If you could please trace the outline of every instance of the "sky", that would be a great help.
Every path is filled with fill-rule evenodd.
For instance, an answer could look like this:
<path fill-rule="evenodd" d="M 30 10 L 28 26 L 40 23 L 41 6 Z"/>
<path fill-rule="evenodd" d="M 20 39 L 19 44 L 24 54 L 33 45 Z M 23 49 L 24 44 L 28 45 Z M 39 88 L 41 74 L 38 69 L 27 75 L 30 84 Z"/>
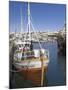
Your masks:
<path fill-rule="evenodd" d="M 66 9 L 66 5 L 64 4 L 54 4 L 40 3 L 30 3 L 30 9 L 31 17 L 31 21 L 35 29 L 35 31 L 41 31 L 45 32 L 49 31 L 52 32 L 61 30 L 65 23 Z M 22 27 L 25 33 L 27 30 L 27 26 L 28 20 L 27 13 L 28 3 L 26 2 L 10 1 L 9 2 L 9 31 L 12 32 L 16 32 L 14 31 L 19 32 L 21 31 L 21 8 L 22 10 Z M 31 30 L 32 32 L 32 27 Z"/>

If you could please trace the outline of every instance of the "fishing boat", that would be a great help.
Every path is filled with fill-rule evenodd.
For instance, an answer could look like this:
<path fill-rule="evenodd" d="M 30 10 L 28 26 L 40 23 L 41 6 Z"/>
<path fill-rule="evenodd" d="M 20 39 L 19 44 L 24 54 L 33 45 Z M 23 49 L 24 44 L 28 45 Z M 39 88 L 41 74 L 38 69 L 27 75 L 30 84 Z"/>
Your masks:
<path fill-rule="evenodd" d="M 49 54 L 48 50 L 47 50 L 43 48 L 42 47 L 38 39 L 38 43 L 40 47 L 40 49 L 34 49 L 33 46 L 31 38 L 30 27 L 30 4 L 28 1 L 28 38 L 25 39 L 24 42 L 21 41 L 17 43 L 15 43 L 16 48 L 17 47 L 14 54 L 14 62 L 13 63 L 16 68 L 17 71 L 15 71 L 21 73 L 24 79 L 26 80 L 30 80 L 34 85 L 39 86 L 43 86 L 44 72 L 46 72 L 48 66 L 49 60 Z"/>

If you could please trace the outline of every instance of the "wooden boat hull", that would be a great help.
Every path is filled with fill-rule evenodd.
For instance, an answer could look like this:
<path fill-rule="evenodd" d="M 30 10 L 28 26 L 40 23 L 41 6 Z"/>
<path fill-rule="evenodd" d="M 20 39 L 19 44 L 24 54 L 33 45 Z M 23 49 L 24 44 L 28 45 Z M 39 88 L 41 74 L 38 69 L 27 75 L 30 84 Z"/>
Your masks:
<path fill-rule="evenodd" d="M 14 66 L 15 66 L 18 72 L 21 73 L 21 74 L 25 80 L 29 80 L 36 86 L 42 86 L 42 85 L 44 78 L 44 72 L 46 72 L 48 65 L 49 61 L 48 58 L 44 58 L 43 65 L 43 71 L 42 70 L 42 63 L 40 59 L 38 58 L 34 58 L 32 59 L 31 59 L 27 60 L 29 59 L 18 62 L 15 62 Z M 43 73 L 43 75 L 41 74 Z M 42 77 L 43 76 L 43 80 Z M 42 58 L 41 57 L 41 59 L 42 59 Z M 42 81 L 42 82 L 41 83 L 41 81 Z"/>
<path fill-rule="evenodd" d="M 25 80 L 29 80 L 36 86 L 43 86 L 44 74 L 44 70 L 46 72 L 48 66 L 49 60 L 49 58 L 45 55 L 40 52 L 38 51 L 40 50 L 33 50 L 35 51 L 35 55 L 34 53 L 35 57 L 31 57 L 27 58 L 25 56 L 24 60 L 22 57 L 21 61 L 18 57 L 18 61 L 16 60 L 15 59 L 14 65 L 17 69 L 18 72 L 19 70 L 19 74 L 20 72 Z M 40 56 L 38 56 L 39 54 L 37 53 L 41 53 Z M 43 51 L 43 53 L 44 53 L 44 52 Z M 26 53 L 26 55 L 27 55 L 27 54 Z"/>
<path fill-rule="evenodd" d="M 32 81 L 30 82 L 36 86 L 41 86 L 41 79 L 42 75 L 41 71 L 42 73 L 42 68 L 33 68 L 31 69 L 23 69 L 19 72 L 25 80 L 27 80 Z M 47 67 L 46 68 L 45 66 L 44 71 L 46 74 Z M 20 70 L 18 67 L 17 70 Z"/>

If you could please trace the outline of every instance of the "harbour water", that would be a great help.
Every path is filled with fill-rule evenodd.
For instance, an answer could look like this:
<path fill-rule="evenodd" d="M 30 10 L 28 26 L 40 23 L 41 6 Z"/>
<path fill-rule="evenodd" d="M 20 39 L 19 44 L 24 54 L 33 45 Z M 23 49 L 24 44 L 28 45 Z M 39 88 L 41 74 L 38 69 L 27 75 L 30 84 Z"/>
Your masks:
<path fill-rule="evenodd" d="M 59 86 L 67 84 L 66 83 L 66 58 L 63 56 L 58 54 L 58 49 L 57 42 L 55 41 L 53 42 L 45 42 L 41 43 L 42 47 L 48 50 L 49 50 L 49 60 L 50 60 L 47 71 L 44 76 L 44 86 Z M 34 87 L 34 84 L 33 86 L 30 82 L 29 84 L 29 81 L 24 81 L 21 76 L 22 75 L 17 74 L 19 73 L 14 73 L 13 81 L 13 85 L 12 88 L 22 88 L 26 87 L 24 88 L 29 87 Z M 40 48 L 38 44 L 39 43 L 33 43 L 33 48 L 38 48 L 36 49 Z"/>
<path fill-rule="evenodd" d="M 49 42 L 41 43 L 42 47 L 48 50 L 49 50 L 49 59 L 50 61 L 48 67 L 47 73 L 45 74 L 46 76 L 47 82 L 47 86 L 61 85 L 65 85 L 65 81 L 66 77 L 65 78 L 66 74 L 65 76 L 66 70 L 65 71 L 66 67 L 66 61 L 65 56 L 59 55 L 58 52 L 58 48 L 56 40 L 55 42 Z M 34 46 L 34 48 L 39 48 L 37 43 L 35 43 Z M 44 75 L 44 77 L 45 77 L 45 76 Z"/>

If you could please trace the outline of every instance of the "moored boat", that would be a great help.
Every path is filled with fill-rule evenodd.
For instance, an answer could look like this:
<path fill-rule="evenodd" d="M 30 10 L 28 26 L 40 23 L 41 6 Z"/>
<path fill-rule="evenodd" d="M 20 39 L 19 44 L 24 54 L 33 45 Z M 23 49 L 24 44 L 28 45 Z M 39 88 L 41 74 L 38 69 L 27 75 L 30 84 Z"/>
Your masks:
<path fill-rule="evenodd" d="M 15 41 L 15 43 L 16 49 L 14 53 L 14 60 L 13 65 L 16 67 L 17 71 L 18 72 L 22 74 L 25 80 L 30 80 L 31 82 L 37 86 L 43 86 L 44 72 L 46 72 L 48 66 L 49 60 L 49 54 L 48 50 L 46 50 L 43 48 L 42 47 L 40 43 L 41 42 L 38 42 L 40 46 L 40 49 L 34 49 L 33 46 L 31 39 L 30 30 L 30 5 L 28 1 L 28 39 L 25 39 L 23 43 L 22 41 L 16 43 Z"/>

